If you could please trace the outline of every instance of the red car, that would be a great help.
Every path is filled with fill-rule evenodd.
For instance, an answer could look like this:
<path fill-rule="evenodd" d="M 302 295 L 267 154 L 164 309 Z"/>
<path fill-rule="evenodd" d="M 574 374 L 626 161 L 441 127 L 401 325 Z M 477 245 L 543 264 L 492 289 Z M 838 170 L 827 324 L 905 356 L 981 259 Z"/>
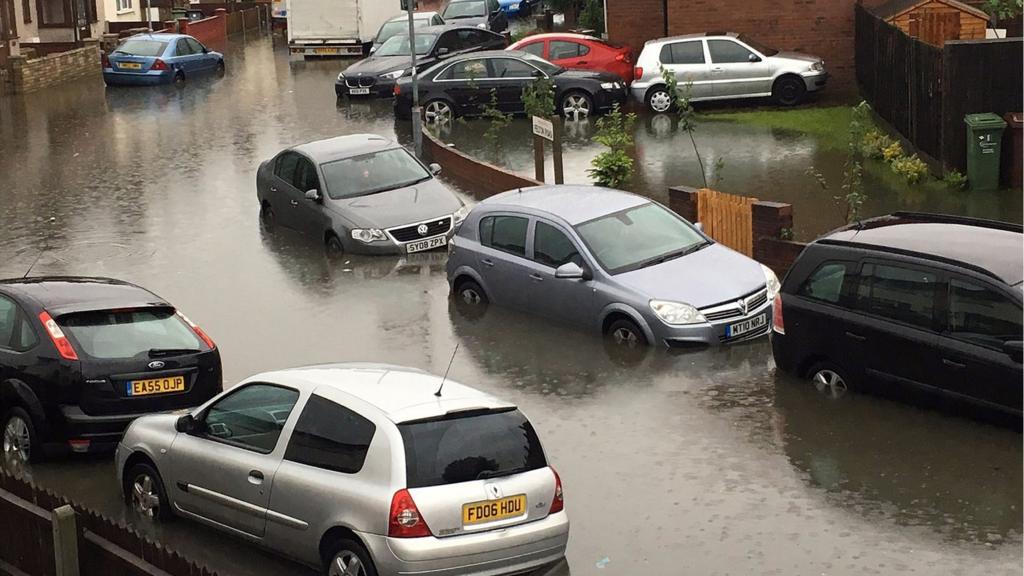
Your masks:
<path fill-rule="evenodd" d="M 627 85 L 633 80 L 632 53 L 630 48 L 612 43 L 595 37 L 580 34 L 566 33 L 545 33 L 526 37 L 510 45 L 507 50 L 522 50 L 541 57 L 557 65 L 567 68 L 610 72 L 619 76 Z"/>

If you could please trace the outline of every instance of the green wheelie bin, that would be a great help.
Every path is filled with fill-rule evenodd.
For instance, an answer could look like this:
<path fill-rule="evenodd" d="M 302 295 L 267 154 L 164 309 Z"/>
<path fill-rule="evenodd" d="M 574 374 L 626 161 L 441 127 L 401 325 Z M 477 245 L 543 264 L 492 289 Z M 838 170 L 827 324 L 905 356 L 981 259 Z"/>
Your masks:
<path fill-rule="evenodd" d="M 1001 150 L 1001 142 L 1006 122 L 997 115 L 990 113 L 967 114 L 964 119 L 967 129 L 967 176 L 972 190 L 996 190 L 999 186 Z"/>

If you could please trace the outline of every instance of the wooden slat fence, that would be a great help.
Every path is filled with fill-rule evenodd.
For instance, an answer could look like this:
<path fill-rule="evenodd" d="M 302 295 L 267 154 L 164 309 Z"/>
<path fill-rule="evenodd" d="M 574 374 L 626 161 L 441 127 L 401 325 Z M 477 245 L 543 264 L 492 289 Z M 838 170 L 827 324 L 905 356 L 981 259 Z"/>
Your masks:
<path fill-rule="evenodd" d="M 698 221 L 703 225 L 705 233 L 721 243 L 747 256 L 753 256 L 752 206 L 758 199 L 723 193 L 708 189 L 699 189 L 698 194 Z"/>

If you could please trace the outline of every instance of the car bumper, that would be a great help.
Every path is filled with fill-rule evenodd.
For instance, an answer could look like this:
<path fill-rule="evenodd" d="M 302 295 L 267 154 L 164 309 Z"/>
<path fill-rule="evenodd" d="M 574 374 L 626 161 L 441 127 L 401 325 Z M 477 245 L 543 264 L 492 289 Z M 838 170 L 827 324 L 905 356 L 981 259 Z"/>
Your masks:
<path fill-rule="evenodd" d="M 123 436 L 129 425 L 137 418 L 150 413 L 101 415 L 86 415 L 78 405 L 63 405 L 59 407 L 62 420 L 58 437 L 52 438 L 52 442 L 67 445 L 77 452 L 104 452 L 114 449 Z M 75 443 L 71 441 L 89 441 Z"/>
<path fill-rule="evenodd" d="M 668 325 L 656 318 L 649 320 L 654 337 L 654 341 L 659 342 L 670 348 L 682 348 L 698 345 L 715 345 L 730 344 L 752 340 L 765 336 L 771 330 L 772 322 L 772 304 L 771 301 L 745 316 L 718 322 L 679 326 Z M 764 319 L 764 324 L 759 327 L 735 336 L 730 335 L 727 331 L 730 327 L 753 319 Z"/>
<path fill-rule="evenodd" d="M 569 535 L 569 519 L 564 511 L 549 516 L 545 519 L 509 528 L 481 533 L 439 538 L 432 537 L 403 539 L 366 534 L 361 535 L 375 561 L 378 572 L 384 574 L 447 576 L 494 576 L 529 572 L 555 563 L 564 558 Z"/>
<path fill-rule="evenodd" d="M 103 74 L 104 82 L 108 85 L 119 85 L 126 86 L 131 85 L 148 86 L 166 84 L 173 82 L 173 71 L 150 71 L 142 73 L 135 73 L 117 72 L 110 69 L 104 69 Z"/>
<path fill-rule="evenodd" d="M 341 97 L 346 96 L 354 98 L 365 98 L 370 97 L 391 98 L 394 94 L 393 92 L 396 80 L 378 79 L 372 87 L 367 87 L 369 90 L 368 94 L 351 94 L 352 87 L 347 86 L 344 82 L 335 82 L 335 90 L 336 96 Z"/>
<path fill-rule="evenodd" d="M 392 239 L 367 244 L 354 239 L 349 236 L 347 239 L 343 239 L 342 242 L 346 252 L 363 255 L 398 255 L 415 254 L 420 252 L 408 252 L 408 245 L 419 240 L 410 242 L 398 242 Z M 423 239 L 434 238 L 438 236 L 445 236 L 446 240 L 444 245 L 422 251 L 427 253 L 434 251 L 447 250 L 447 246 L 454 235 L 454 227 L 444 234 L 426 237 Z"/>
<path fill-rule="evenodd" d="M 623 88 L 608 90 L 602 90 L 594 96 L 594 103 L 597 110 L 602 112 L 609 111 L 617 104 L 622 107 L 627 99 L 627 89 Z"/>
<path fill-rule="evenodd" d="M 829 74 L 826 72 L 817 72 L 813 73 L 808 73 L 803 76 L 806 86 L 808 92 L 818 91 L 824 88 L 829 78 Z"/>
<path fill-rule="evenodd" d="M 774 361 L 778 368 L 786 372 L 793 373 L 797 370 L 798 362 L 796 351 L 792 350 L 793 346 L 788 346 L 786 336 L 774 331 L 770 331 L 770 337 Z"/>

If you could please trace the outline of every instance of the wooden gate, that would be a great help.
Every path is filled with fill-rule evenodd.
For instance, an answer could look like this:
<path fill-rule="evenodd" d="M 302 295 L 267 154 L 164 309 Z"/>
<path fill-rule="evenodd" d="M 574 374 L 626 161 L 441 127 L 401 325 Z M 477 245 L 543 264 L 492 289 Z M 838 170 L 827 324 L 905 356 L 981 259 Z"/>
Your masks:
<path fill-rule="evenodd" d="M 705 233 L 721 243 L 747 256 L 753 256 L 752 205 L 758 199 L 728 194 L 701 188 L 698 192 L 698 221 L 703 225 Z"/>

